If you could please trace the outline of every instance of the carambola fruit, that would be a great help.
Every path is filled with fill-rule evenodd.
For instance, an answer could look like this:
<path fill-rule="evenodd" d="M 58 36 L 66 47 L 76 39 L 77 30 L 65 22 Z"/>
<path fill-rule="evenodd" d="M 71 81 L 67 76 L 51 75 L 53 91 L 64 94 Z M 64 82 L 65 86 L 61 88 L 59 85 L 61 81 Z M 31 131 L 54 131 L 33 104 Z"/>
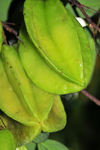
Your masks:
<path fill-rule="evenodd" d="M 69 82 L 63 78 L 48 65 L 42 56 L 41 56 L 36 47 L 31 41 L 29 36 L 24 25 L 22 25 L 20 30 L 20 34 L 19 35 L 22 40 L 24 44 L 24 46 L 20 41 L 18 51 L 20 59 L 25 70 L 30 79 L 39 87 L 42 89 L 51 93 L 60 94 L 64 94 L 79 91 L 81 87 L 80 85 L 77 85 L 71 82 Z"/>
<path fill-rule="evenodd" d="M 12 133 L 7 129 L 3 129 L 1 130 L 0 131 L 0 150 L 16 150 L 14 138 Z"/>
<path fill-rule="evenodd" d="M 20 138 L 20 141 L 29 142 L 42 131 L 47 132 L 54 132 L 63 129 L 66 124 L 66 114 L 62 103 L 59 95 L 52 94 L 41 89 L 34 84 L 27 76 L 19 59 L 17 51 L 12 47 L 7 45 L 3 45 L 2 52 L 2 59 L 0 56 L 0 79 L 2 82 L 0 85 L 0 107 L 3 112 L 9 116 L 12 120 L 14 125 L 13 125 L 9 127 L 8 125 L 8 129 L 12 130 L 14 129 L 15 130 L 15 127 L 18 126 L 19 131 L 15 131 L 16 134 L 19 132 L 19 134 L 25 130 L 31 134 L 32 132 L 32 136 L 27 137 L 27 141 L 23 138 L 26 138 L 26 133 L 23 135 L 22 133 L 22 141 Z M 28 92 L 26 85 L 30 87 L 31 92 L 33 96 L 33 98 L 30 102 L 30 95 L 28 98 L 28 105 L 31 107 L 26 107 L 27 102 L 27 98 L 25 96 Z M 16 143 L 19 142 L 18 138 Z M 27 91 L 24 94 L 23 91 Z M 34 113 L 32 115 L 31 111 L 32 112 Z M 9 124 L 11 125 L 10 121 Z"/>
<path fill-rule="evenodd" d="M 4 123 L 5 125 L 7 130 L 9 130 L 13 134 L 16 147 L 19 147 L 28 143 L 31 141 L 40 134 L 41 130 L 40 131 L 40 126 L 36 125 L 32 126 L 27 126 L 23 125 L 20 123 L 7 116 L 7 115 L 0 110 L 0 117 L 2 118 L 3 122 L 3 124 L 0 119 L 0 123 L 4 128 Z"/>
<path fill-rule="evenodd" d="M 71 90 L 72 92 L 76 92 L 83 89 L 89 84 L 92 73 L 92 66 L 93 68 L 92 59 L 92 55 L 87 37 L 83 29 L 76 19 L 75 19 L 69 11 L 65 9 L 63 5 L 60 1 L 60 0 L 30 0 L 26 0 L 24 4 L 24 18 L 27 30 L 30 37 L 32 41 L 35 45 L 36 46 L 38 51 L 52 69 L 57 72 L 60 76 L 68 82 L 69 82 L 68 86 L 65 88 L 69 88 L 69 84 L 72 83 Z M 75 84 L 75 86 L 72 85 Z"/>

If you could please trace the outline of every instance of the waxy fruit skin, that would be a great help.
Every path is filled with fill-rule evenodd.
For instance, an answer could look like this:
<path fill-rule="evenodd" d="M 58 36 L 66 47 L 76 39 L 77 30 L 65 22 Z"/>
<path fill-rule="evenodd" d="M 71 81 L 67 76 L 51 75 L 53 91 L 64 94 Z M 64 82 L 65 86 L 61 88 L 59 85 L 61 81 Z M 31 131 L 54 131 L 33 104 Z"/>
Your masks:
<path fill-rule="evenodd" d="M 12 133 L 7 129 L 3 129 L 1 130 L 0 131 L 0 150 L 16 150 L 14 138 Z"/>
<path fill-rule="evenodd" d="M 48 65 L 68 82 L 70 83 L 74 83 L 76 86 L 72 86 L 72 92 L 73 92 L 77 86 L 80 86 L 80 90 L 84 89 L 88 84 L 90 80 L 92 73 L 92 58 L 89 43 L 86 35 L 83 29 L 76 19 L 75 19 L 69 11 L 65 9 L 60 0 L 44 0 L 46 1 L 40 0 L 42 1 L 34 0 L 26 0 L 24 4 L 24 18 L 28 34 L 32 41 L 35 45 L 36 46 L 38 51 L 48 64 Z"/>
<path fill-rule="evenodd" d="M 1 116 L 1 117 L 5 124 L 7 128 L 8 129 L 13 133 L 16 145 L 17 146 L 25 145 L 26 144 L 33 140 L 35 137 L 39 135 L 41 131 L 48 132 L 55 132 L 64 128 L 66 124 L 66 115 L 63 104 L 62 103 L 59 95 L 56 95 L 45 91 L 36 86 L 29 78 L 26 73 L 25 73 L 17 52 L 14 48 L 8 45 L 3 45 L 2 48 L 2 53 L 1 51 L 2 58 L 0 55 L 0 81 L 1 79 L 0 88 L 0 108 L 6 115 Z M 29 92 L 33 95 L 26 96 L 30 93 L 27 92 Z M 29 104 L 27 108 L 27 105 L 24 104 Z"/>
<path fill-rule="evenodd" d="M 20 59 L 25 70 L 28 76 L 37 86 L 46 91 L 51 93 L 58 94 L 63 94 L 75 92 L 81 90 L 83 87 L 74 83 L 69 82 L 66 80 L 51 68 L 40 54 L 35 46 L 31 41 L 26 30 L 25 25 L 22 25 L 20 31 L 19 35 L 22 40 L 23 41 L 25 45 L 23 45 L 20 41 L 18 51 Z"/>

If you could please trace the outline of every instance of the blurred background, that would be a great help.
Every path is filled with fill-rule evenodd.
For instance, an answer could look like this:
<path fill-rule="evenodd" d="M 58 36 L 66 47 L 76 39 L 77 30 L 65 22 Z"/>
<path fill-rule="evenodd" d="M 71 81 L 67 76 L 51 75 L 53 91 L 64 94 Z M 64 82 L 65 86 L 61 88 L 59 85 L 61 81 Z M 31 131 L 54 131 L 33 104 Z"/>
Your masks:
<path fill-rule="evenodd" d="M 67 124 L 65 128 L 61 131 L 55 133 L 51 133 L 49 136 L 50 139 L 53 139 L 58 141 L 62 143 L 67 146 L 70 150 L 100 150 L 100 107 L 98 106 L 80 92 L 78 93 L 70 94 L 61 96 L 67 115 Z M 0 17 L 2 21 L 4 21 L 13 22 L 18 24 L 18 26 L 14 26 L 12 27 L 19 31 L 19 25 L 21 22 L 23 15 L 22 13 L 24 0 L 1 0 L 0 3 Z M 96 32 L 95 30 L 96 35 L 95 39 L 96 43 L 97 58 L 94 72 L 92 80 L 86 90 L 100 100 L 100 55 L 99 57 L 100 49 L 100 33 Z M 87 5 L 97 10 L 99 10 L 100 8 L 100 4 L 99 0 L 86 0 L 79 0 L 82 4 Z M 69 0 L 61 0 L 64 5 L 65 6 L 72 12 L 74 16 L 81 16 L 81 13 L 77 10 L 75 6 L 71 7 L 69 2 L 67 1 Z M 100 22 L 100 14 L 93 11 L 87 9 L 87 12 L 93 21 L 99 26 Z M 16 38 L 7 32 L 6 31 L 7 39 L 8 41 L 12 41 L 16 42 Z"/>

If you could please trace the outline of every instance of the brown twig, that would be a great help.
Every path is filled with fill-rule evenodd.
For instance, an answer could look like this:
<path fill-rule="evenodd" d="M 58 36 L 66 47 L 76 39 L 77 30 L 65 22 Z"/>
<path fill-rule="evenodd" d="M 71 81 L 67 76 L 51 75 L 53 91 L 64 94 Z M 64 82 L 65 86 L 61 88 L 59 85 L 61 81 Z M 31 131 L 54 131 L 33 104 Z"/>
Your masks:
<path fill-rule="evenodd" d="M 4 21 L 5 24 L 10 25 L 16 26 L 16 24 L 15 23 L 5 22 Z"/>
<path fill-rule="evenodd" d="M 76 0 L 69 0 L 72 4 L 72 6 L 75 5 L 78 7 L 86 18 L 89 23 L 91 28 L 92 28 L 94 38 L 95 40 L 94 28 L 96 28 L 98 32 L 100 32 L 100 28 L 92 21 L 86 13 L 83 8 L 86 7 L 87 8 L 95 11 L 96 10 L 92 9 L 82 4 Z M 100 106 L 100 101 L 92 95 L 85 90 L 82 90 L 81 92 L 92 101 L 99 106 Z M 99 11 L 97 11 L 95 12 L 99 12 L 100 13 Z"/>
<path fill-rule="evenodd" d="M 24 43 L 23 42 L 18 35 L 18 32 L 12 28 L 8 25 L 6 24 L 8 23 L 2 22 L 2 24 L 3 28 L 9 32 L 14 34 L 15 35 L 18 40 L 19 38 L 20 43 L 21 41 L 24 46 Z"/>
<path fill-rule="evenodd" d="M 75 3 L 81 4 L 81 7 L 84 8 L 90 9 L 96 12 L 100 13 L 100 11 L 95 10 L 89 7 L 84 5 L 76 0 L 73 0 L 77 2 Z"/>
<path fill-rule="evenodd" d="M 97 105 L 100 106 L 100 101 L 92 95 L 85 90 L 82 90 L 81 92 L 92 101 Z"/>
<path fill-rule="evenodd" d="M 100 28 L 92 21 L 86 13 L 83 8 L 85 8 L 83 7 L 90 8 L 88 7 L 84 5 L 83 5 L 76 0 L 69 0 L 72 4 L 72 6 L 75 5 L 78 7 L 86 18 L 90 25 L 91 26 L 92 26 L 98 30 L 98 32 L 100 32 Z"/>
<path fill-rule="evenodd" d="M 4 39 L 6 45 L 8 45 L 7 41 L 4 30 L 2 30 L 2 32 Z"/>
<path fill-rule="evenodd" d="M 6 128 L 6 126 L 3 121 L 1 117 L 0 118 L 0 119 L 5 128 Z"/>

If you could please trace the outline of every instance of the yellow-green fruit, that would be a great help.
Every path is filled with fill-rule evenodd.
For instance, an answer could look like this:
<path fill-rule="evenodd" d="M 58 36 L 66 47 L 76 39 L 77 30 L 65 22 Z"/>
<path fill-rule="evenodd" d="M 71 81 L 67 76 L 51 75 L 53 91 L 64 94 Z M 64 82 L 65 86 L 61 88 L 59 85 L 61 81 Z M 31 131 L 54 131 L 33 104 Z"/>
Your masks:
<path fill-rule="evenodd" d="M 15 145 L 15 143 L 13 135 L 8 129 L 2 129 L 4 130 L 0 130 L 0 150 L 16 150 Z"/>
<path fill-rule="evenodd" d="M 52 93 L 59 94 L 63 94 L 75 92 L 80 90 L 82 87 L 79 85 L 76 86 L 76 84 L 71 82 L 69 82 L 66 80 L 51 68 L 40 54 L 35 46 L 30 39 L 28 34 L 24 25 L 22 25 L 20 30 L 20 34 L 19 35 L 23 42 L 24 42 L 25 46 L 20 42 L 18 51 L 20 59 L 25 70 L 28 76 L 37 86 L 46 91 Z M 73 86 L 73 90 L 72 88 Z"/>
<path fill-rule="evenodd" d="M 16 147 L 20 147 L 21 146 L 29 143 L 30 142 L 40 134 L 41 130 L 40 126 L 38 125 L 40 124 L 34 124 L 34 125 L 30 127 L 31 126 L 26 126 L 12 119 L 5 114 L 1 111 L 0 112 L 0 117 L 2 118 L 3 122 L 3 124 L 0 119 L 0 123 L 4 128 L 4 123 L 6 127 L 6 129 L 7 129 L 13 134 Z"/>
<path fill-rule="evenodd" d="M 52 69 L 58 73 L 63 78 L 69 83 L 66 88 L 69 88 L 70 82 L 71 84 L 71 88 L 70 92 L 76 92 L 85 88 L 89 83 L 92 75 L 93 65 L 92 55 L 87 37 L 84 31 L 84 30 L 78 22 L 68 10 L 66 10 L 60 0 L 30 0 L 26 0 L 24 6 L 24 18 L 26 27 L 30 38 L 37 48 L 37 49 L 41 55 Z M 74 87 L 72 83 L 76 84 L 75 85 Z"/>

